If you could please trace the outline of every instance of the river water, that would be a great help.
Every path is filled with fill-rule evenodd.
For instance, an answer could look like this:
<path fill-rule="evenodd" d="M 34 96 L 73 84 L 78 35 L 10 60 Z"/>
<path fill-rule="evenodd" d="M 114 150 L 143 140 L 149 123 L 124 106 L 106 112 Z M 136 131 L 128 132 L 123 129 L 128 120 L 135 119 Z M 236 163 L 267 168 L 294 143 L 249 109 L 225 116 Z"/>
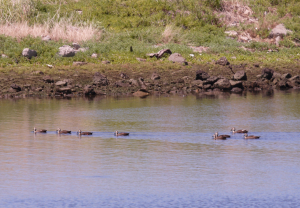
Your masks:
<path fill-rule="evenodd" d="M 93 99 L 34 99 L 0 100 L 0 207 L 132 207 L 273 207 L 300 207 L 300 120 L 299 93 L 282 93 L 278 92 L 272 95 L 250 94 L 243 96 L 226 94 L 217 96 L 186 96 L 134 98 L 111 98 L 97 97 Z M 212 140 L 212 135 L 217 131 L 221 134 L 229 134 L 232 127 L 239 129 L 248 129 L 250 134 L 262 136 L 259 140 L 244 140 L 242 134 L 234 134 L 226 141 Z M 117 130 L 131 132 L 129 137 L 114 137 L 113 132 Z M 58 127 L 72 131 L 72 135 L 57 135 L 55 131 Z M 93 131 L 93 136 L 77 136 L 76 130 Z M 32 133 L 33 127 L 48 129 L 46 134 Z"/>

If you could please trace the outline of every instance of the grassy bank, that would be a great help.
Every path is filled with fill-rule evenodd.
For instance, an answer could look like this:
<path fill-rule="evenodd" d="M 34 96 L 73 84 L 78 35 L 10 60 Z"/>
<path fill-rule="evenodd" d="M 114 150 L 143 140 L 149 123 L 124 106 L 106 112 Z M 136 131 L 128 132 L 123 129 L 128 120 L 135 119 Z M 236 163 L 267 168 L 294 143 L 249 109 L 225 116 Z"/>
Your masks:
<path fill-rule="evenodd" d="M 81 61 L 98 64 L 104 61 L 109 61 L 113 64 L 138 63 L 137 58 L 143 58 L 150 62 L 157 62 L 158 60 L 149 58 L 145 54 L 156 52 L 164 48 L 170 48 L 172 52 L 180 53 L 190 64 L 198 64 L 211 63 L 225 55 L 229 61 L 234 64 L 259 62 L 265 65 L 271 64 L 277 67 L 284 66 L 299 62 L 300 56 L 300 0 L 279 1 L 275 0 L 243 1 L 232 0 L 228 1 L 214 0 L 192 0 L 188 1 L 180 0 L 168 1 L 164 0 L 152 1 L 141 0 L 115 1 L 106 0 L 98 1 L 94 0 L 84 1 L 64 0 L 66 1 L 42 0 L 11 1 L 1 0 L 0 12 L 1 16 L 0 23 L 0 53 L 5 54 L 8 58 L 0 58 L 0 67 L 29 66 L 33 65 L 42 66 L 49 64 L 56 66 L 70 65 L 75 61 Z M 268 40 L 270 29 L 282 22 L 292 33 L 285 37 L 277 46 Z M 80 52 L 70 58 L 62 58 L 57 55 L 59 46 L 78 42 L 82 46 L 89 49 L 85 52 Z M 241 42 L 237 38 L 227 37 L 224 32 L 228 30 L 234 30 L 240 33 L 246 32 L 252 37 L 253 41 Z M 25 47 L 36 50 L 39 56 L 29 59 L 22 57 L 22 51 Z M 205 52 L 195 52 L 190 46 L 202 46 L 210 48 Z M 48 42 L 42 41 L 41 36 L 49 35 L 53 40 Z M 235 18 L 241 22 L 237 25 L 231 24 Z M 98 58 L 91 58 L 92 53 L 98 53 Z M 244 21 L 245 17 L 249 19 L 254 19 L 254 22 Z M 168 62 L 167 58 L 162 58 L 159 62 Z M 129 51 L 131 46 L 134 51 Z"/>

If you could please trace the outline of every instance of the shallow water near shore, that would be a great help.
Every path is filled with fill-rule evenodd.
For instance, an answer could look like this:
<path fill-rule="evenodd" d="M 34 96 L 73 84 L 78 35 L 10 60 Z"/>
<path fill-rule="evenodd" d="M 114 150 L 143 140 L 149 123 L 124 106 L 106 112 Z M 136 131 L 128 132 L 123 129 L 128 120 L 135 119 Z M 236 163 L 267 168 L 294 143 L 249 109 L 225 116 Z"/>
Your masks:
<path fill-rule="evenodd" d="M 245 96 L 225 94 L 214 97 L 208 96 L 164 97 L 130 98 L 96 97 L 92 99 L 81 98 L 68 100 L 40 99 L 0 100 L 0 207 L 296 207 L 300 205 L 299 193 L 300 189 L 300 108 L 298 104 L 300 93 L 294 92 L 286 93 L 278 92 L 270 96 L 249 94 Z M 229 133 L 232 127 L 249 130 L 249 134 L 262 136 L 259 140 L 244 140 L 242 135 Z M 221 134 L 230 134 L 232 138 L 223 141 L 212 140 L 212 136 L 217 131 Z M 71 135 L 56 135 L 56 128 L 73 130 Z M 115 130 L 130 132 L 129 137 L 114 137 Z M 84 131 L 92 131 L 93 135 L 80 137 L 75 133 L 80 129 Z M 33 127 L 48 129 L 46 134 L 32 132 Z"/>

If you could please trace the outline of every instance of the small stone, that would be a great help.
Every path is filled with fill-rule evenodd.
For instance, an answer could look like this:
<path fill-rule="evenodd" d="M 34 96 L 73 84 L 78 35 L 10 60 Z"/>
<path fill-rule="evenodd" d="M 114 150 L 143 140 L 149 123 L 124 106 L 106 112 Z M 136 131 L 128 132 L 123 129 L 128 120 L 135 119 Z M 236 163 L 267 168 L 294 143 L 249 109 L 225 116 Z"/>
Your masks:
<path fill-rule="evenodd" d="M 66 86 L 67 84 L 67 82 L 63 81 L 59 81 L 54 84 L 57 86 Z"/>
<path fill-rule="evenodd" d="M 34 50 L 28 49 L 30 48 L 25 48 L 24 50 L 23 48 L 22 54 L 23 56 L 28 58 L 31 59 L 32 57 L 36 57 L 37 56 L 37 52 Z"/>
<path fill-rule="evenodd" d="M 177 53 L 174 53 L 170 55 L 169 60 L 170 61 L 172 61 L 174 63 L 181 63 L 185 65 L 188 65 L 188 63 L 187 63 L 185 58 L 183 58 L 181 54 Z"/>

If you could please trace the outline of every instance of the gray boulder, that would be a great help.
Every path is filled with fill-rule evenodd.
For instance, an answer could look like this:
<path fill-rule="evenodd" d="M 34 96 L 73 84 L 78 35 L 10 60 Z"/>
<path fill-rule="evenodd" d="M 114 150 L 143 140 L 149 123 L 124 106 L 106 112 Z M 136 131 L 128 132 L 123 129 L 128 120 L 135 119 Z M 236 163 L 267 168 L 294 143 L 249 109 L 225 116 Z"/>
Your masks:
<path fill-rule="evenodd" d="M 278 25 L 270 31 L 269 38 L 275 38 L 279 36 L 282 37 L 288 34 L 288 33 L 292 33 L 292 31 L 291 30 L 287 30 L 283 24 L 280 24 Z"/>
<path fill-rule="evenodd" d="M 109 82 L 106 76 L 98 72 L 96 73 L 95 73 L 93 81 L 93 85 L 100 86 L 105 86 L 109 85 Z"/>
<path fill-rule="evenodd" d="M 282 79 L 288 79 L 292 77 L 291 74 L 287 73 L 286 73 L 282 75 L 281 78 Z"/>
<path fill-rule="evenodd" d="M 230 83 L 233 88 L 235 87 L 242 88 L 243 88 L 243 82 L 241 81 L 229 80 Z"/>
<path fill-rule="evenodd" d="M 210 76 L 209 77 L 208 73 L 205 73 L 207 72 L 201 70 L 197 70 L 196 73 L 196 80 L 207 80 Z"/>
<path fill-rule="evenodd" d="M 169 56 L 169 61 L 172 61 L 174 63 L 181 63 L 185 65 L 189 64 L 187 63 L 185 58 L 183 58 L 181 54 L 177 53 L 174 53 Z"/>
<path fill-rule="evenodd" d="M 272 78 L 274 71 L 274 70 L 268 68 L 264 68 L 263 70 L 262 68 L 262 73 L 261 78 L 264 78 L 270 80 Z"/>
<path fill-rule="evenodd" d="M 85 85 L 84 90 L 84 94 L 87 95 L 95 95 L 96 93 L 93 86 L 89 85 Z"/>
<path fill-rule="evenodd" d="M 231 89 L 231 85 L 229 80 L 225 78 L 226 79 L 219 79 L 215 84 L 214 82 L 214 86 L 213 84 L 214 88 L 217 88 L 221 90 L 229 90 Z"/>
<path fill-rule="evenodd" d="M 31 59 L 32 57 L 36 57 L 37 56 L 37 52 L 34 50 L 28 49 L 30 48 L 25 48 L 24 50 L 23 48 L 22 54 L 23 56 L 28 58 Z"/>
<path fill-rule="evenodd" d="M 238 71 L 235 73 L 233 78 L 235 79 L 233 80 L 247 80 L 247 76 L 244 70 L 240 70 L 242 71 Z"/>
<path fill-rule="evenodd" d="M 72 47 L 68 45 L 65 45 L 59 48 L 59 52 L 58 55 L 64 57 L 71 57 L 75 56 L 75 51 Z"/>

